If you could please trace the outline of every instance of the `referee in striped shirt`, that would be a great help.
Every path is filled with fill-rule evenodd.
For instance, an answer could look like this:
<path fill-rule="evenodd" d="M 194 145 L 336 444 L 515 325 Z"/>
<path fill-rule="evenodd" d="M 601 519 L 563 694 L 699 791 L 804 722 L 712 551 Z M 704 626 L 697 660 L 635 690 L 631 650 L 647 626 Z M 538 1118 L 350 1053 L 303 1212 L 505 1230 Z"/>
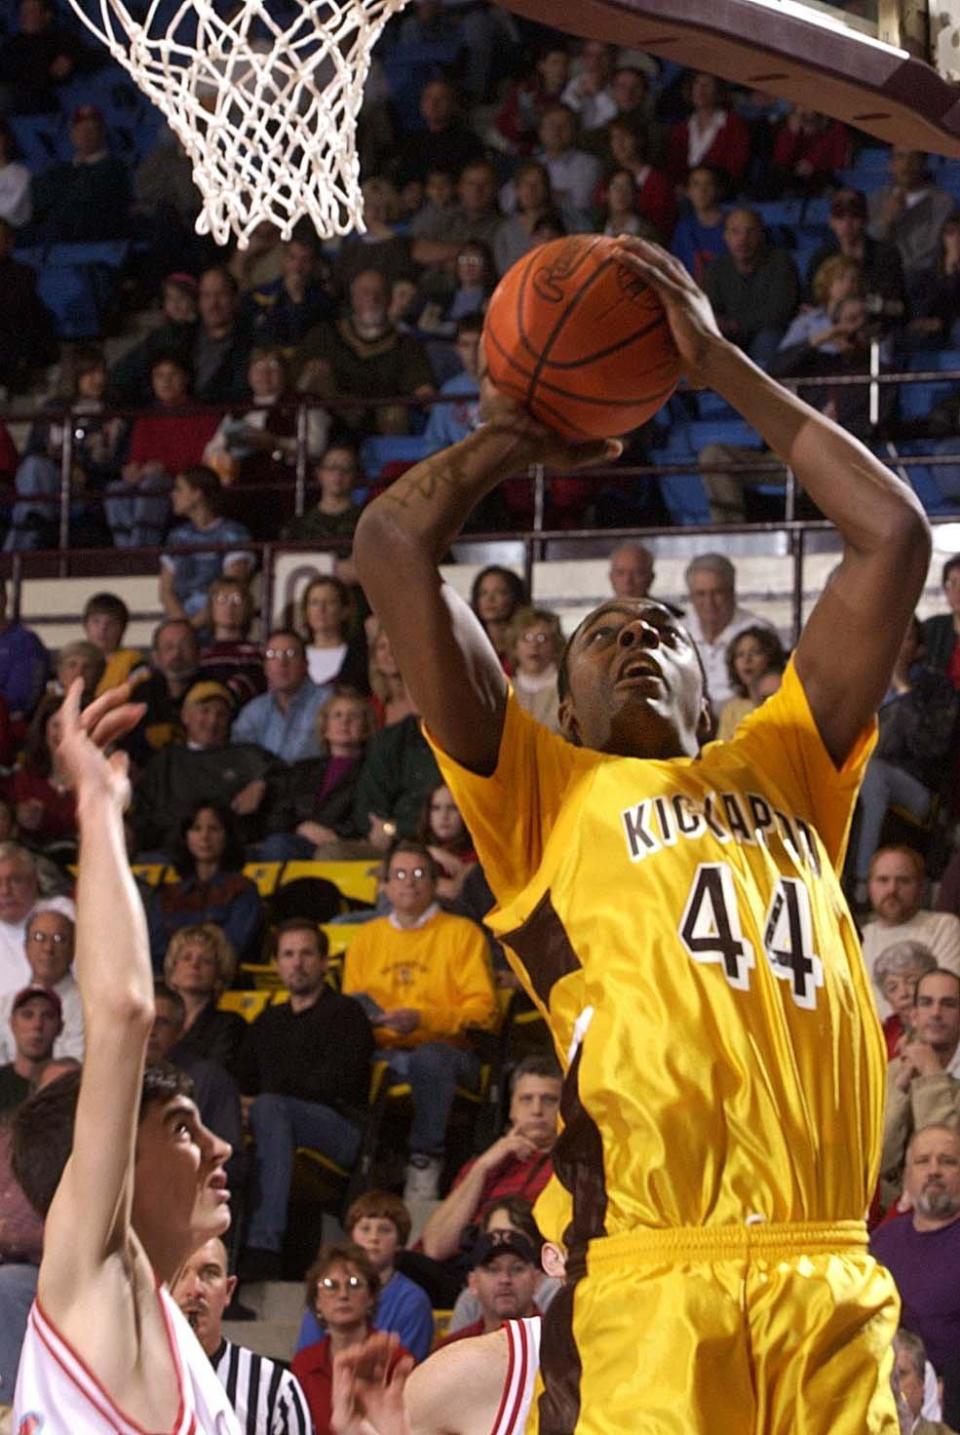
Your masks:
<path fill-rule="evenodd" d="M 178 1276 L 172 1294 L 206 1352 L 236 1414 L 244 1435 L 312 1435 L 313 1428 L 306 1398 L 297 1379 L 283 1365 L 230 1342 L 222 1335 L 222 1318 L 236 1283 L 236 1277 L 227 1275 L 227 1252 L 221 1240 L 214 1237 L 193 1254 Z"/>

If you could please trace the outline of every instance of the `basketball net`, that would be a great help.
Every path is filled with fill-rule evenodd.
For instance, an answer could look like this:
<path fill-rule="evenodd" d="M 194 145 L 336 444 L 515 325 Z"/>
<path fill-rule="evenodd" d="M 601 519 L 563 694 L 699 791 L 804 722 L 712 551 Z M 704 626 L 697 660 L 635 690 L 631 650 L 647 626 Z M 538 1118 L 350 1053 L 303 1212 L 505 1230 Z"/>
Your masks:
<path fill-rule="evenodd" d="M 355 128 L 373 48 L 389 18 L 403 8 L 407 0 L 299 0 L 292 20 L 285 26 L 270 14 L 270 0 L 241 0 L 233 6 L 214 0 L 149 0 L 143 21 L 133 17 L 123 0 L 70 0 L 75 11 L 162 112 L 193 163 L 193 178 L 204 200 L 196 228 L 224 244 L 232 231 L 242 250 L 259 223 L 272 222 L 287 240 L 298 220 L 308 218 L 323 239 L 365 229 Z"/>

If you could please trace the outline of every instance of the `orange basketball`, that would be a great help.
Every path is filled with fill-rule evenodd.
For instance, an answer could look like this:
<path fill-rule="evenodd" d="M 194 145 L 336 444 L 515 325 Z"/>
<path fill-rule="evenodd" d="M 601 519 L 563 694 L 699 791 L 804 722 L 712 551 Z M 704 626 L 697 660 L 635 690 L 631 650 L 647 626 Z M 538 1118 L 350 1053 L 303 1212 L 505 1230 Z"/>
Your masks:
<path fill-rule="evenodd" d="M 522 258 L 503 276 L 490 301 L 484 327 L 485 354 L 490 377 L 500 391 L 521 403 L 545 424 L 572 440 L 619 436 L 646 422 L 672 394 L 679 379 L 679 358 L 662 304 L 653 290 L 615 256 L 616 239 L 593 235 L 576 235 L 548 242 Z"/>

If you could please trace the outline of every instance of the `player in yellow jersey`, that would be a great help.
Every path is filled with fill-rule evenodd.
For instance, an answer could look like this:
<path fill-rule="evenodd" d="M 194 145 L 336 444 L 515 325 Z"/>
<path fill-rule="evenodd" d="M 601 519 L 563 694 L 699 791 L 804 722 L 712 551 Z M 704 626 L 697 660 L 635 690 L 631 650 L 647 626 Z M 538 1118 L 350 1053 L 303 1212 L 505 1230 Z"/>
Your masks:
<path fill-rule="evenodd" d="M 680 264 L 655 245 L 624 240 L 621 259 L 660 293 L 690 382 L 714 388 L 758 430 L 842 534 L 844 555 L 807 623 L 780 690 L 726 742 L 700 746 L 708 731 L 703 674 L 691 639 L 665 608 L 649 599 L 608 601 L 588 617 L 569 640 L 561 672 L 561 737 L 541 729 L 520 709 L 478 624 L 436 568 L 473 506 L 499 482 L 538 461 L 559 469 L 598 461 L 616 445 L 569 446 L 499 396 L 487 394 L 487 425 L 458 445 L 411 470 L 364 512 L 354 546 L 361 580 L 385 628 L 498 901 L 492 922 L 526 988 L 547 1017 L 566 1071 L 555 1169 L 573 1204 L 567 1231 L 568 1283 L 544 1318 L 541 1388 L 527 1428 L 549 1435 L 897 1435 L 889 1375 L 898 1304 L 890 1277 L 868 1257 L 863 1219 L 877 1173 L 885 1068 L 883 1044 L 852 923 L 837 880 L 858 785 L 873 742 L 874 716 L 929 566 L 929 530 L 915 496 L 857 441 L 774 382 L 719 334 L 708 302 Z"/>

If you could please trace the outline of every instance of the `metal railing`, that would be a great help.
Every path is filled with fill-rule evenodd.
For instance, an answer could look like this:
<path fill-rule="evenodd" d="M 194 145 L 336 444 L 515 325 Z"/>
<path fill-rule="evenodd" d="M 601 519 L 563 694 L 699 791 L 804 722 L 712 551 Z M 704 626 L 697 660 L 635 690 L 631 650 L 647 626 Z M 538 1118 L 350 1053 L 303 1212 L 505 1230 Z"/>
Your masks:
<path fill-rule="evenodd" d="M 537 560 L 542 560 L 542 549 L 552 541 L 592 550 L 587 556 L 595 556 L 598 542 L 609 548 L 620 542 L 705 537 L 716 543 L 717 526 L 705 524 L 663 527 L 553 529 L 469 534 L 465 542 L 472 544 L 509 544 L 522 546 L 524 579 L 530 592 Z M 812 536 L 835 533 L 834 525 L 824 520 L 787 520 L 723 526 L 723 534 L 783 537 L 791 570 L 789 589 L 791 642 L 797 641 L 804 620 L 805 568 Z M 275 570 L 278 555 L 291 552 L 344 554 L 350 547 L 349 539 L 323 541 L 282 541 L 221 545 L 210 544 L 208 551 L 253 552 L 260 568 L 259 622 L 264 636 L 276 617 Z M 51 556 L 50 551 L 34 550 L 11 555 L 10 611 L 15 621 L 20 618 L 23 583 L 30 578 L 30 568 Z M 195 555 L 196 548 L 162 547 L 122 550 L 147 563 L 178 551 Z M 60 613 L 44 610 L 43 620 L 46 624 L 77 623 L 76 610 Z M 75 549 L 70 554 L 76 561 L 105 552 L 101 549 Z M 960 523 L 960 515 L 930 519 L 933 528 Z M 155 618 L 155 612 L 131 612 L 131 621 Z"/>
<path fill-rule="evenodd" d="M 75 499 L 71 482 L 79 427 L 93 419 L 99 424 L 114 418 L 132 419 L 158 410 L 107 408 L 93 416 L 67 407 L 5 412 L 5 422 L 41 422 L 60 427 L 59 493 L 23 498 L 32 506 L 58 506 L 58 541 L 56 549 L 31 549 L 2 555 L 12 577 L 12 609 L 18 613 L 23 579 L 36 564 L 46 568 L 55 557 L 58 575 L 65 578 L 73 568 L 107 554 L 124 554 L 136 571 L 148 570 L 162 554 L 197 551 L 192 548 L 70 548 L 69 538 L 70 508 Z M 468 534 L 469 543 L 519 543 L 523 545 L 525 574 L 529 583 L 535 562 L 543 558 L 550 541 L 587 546 L 629 538 L 693 537 L 718 533 L 717 524 L 696 524 L 619 528 L 548 529 L 547 525 L 549 486 L 555 476 L 540 465 L 532 465 L 526 476 L 532 488 L 530 529 Z M 317 409 L 328 411 L 430 406 L 463 402 L 463 395 L 416 400 L 404 395 L 373 400 L 364 396 L 330 400 L 304 394 L 272 406 L 295 416 L 296 447 L 291 481 L 241 485 L 243 495 L 265 492 L 275 498 L 292 492 L 296 517 L 306 512 L 311 457 L 308 446 L 310 412 Z M 831 530 L 830 523 L 796 518 L 798 487 L 793 473 L 775 458 L 758 455 L 757 460 L 707 465 L 710 472 L 760 476 L 768 473 L 784 480 L 784 520 L 722 525 L 722 534 L 784 534 L 794 567 L 793 626 L 798 633 L 802 610 L 804 547 L 809 533 Z M 880 373 L 875 353 L 868 373 L 821 376 L 781 381 L 794 391 L 869 385 L 871 418 L 876 424 L 881 386 L 960 382 L 960 370 L 933 370 Z M 273 541 L 209 546 L 209 551 L 251 551 L 257 554 L 261 570 L 261 620 L 268 624 L 273 610 L 272 576 L 278 550 L 349 552 L 349 540 Z M 643 480 L 704 471 L 696 455 L 672 463 L 605 466 L 577 472 L 576 478 L 596 485 L 632 479 Z M 883 460 L 905 470 L 960 464 L 960 435 L 956 453 L 907 455 L 885 454 Z M 249 413 L 254 405 L 250 402 L 191 408 L 190 414 L 206 412 L 219 417 Z M 83 494 L 85 504 L 103 503 L 105 494 Z M 709 425 L 709 416 L 698 420 Z"/>

